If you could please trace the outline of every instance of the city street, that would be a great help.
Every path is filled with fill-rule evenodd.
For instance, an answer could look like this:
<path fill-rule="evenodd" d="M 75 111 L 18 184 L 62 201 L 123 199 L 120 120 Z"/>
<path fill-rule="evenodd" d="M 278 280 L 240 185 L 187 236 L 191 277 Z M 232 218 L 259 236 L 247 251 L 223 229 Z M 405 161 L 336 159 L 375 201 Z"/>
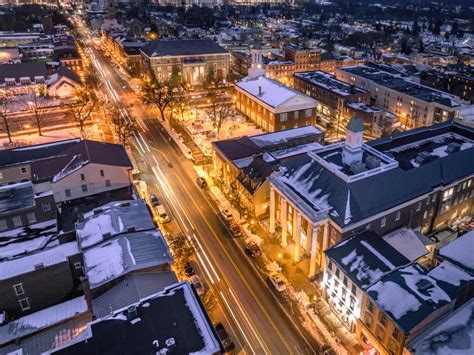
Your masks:
<path fill-rule="evenodd" d="M 205 192 L 198 188 L 195 182 L 197 176 L 191 161 L 186 159 L 155 117 L 135 117 L 140 127 L 140 133 L 136 136 L 134 149 L 138 152 L 139 167 L 150 191 L 157 191 L 182 231 L 197 251 L 196 257 L 207 285 L 216 297 L 225 319 L 213 319 L 213 321 L 223 321 L 230 329 L 239 350 L 251 354 L 313 354 L 318 353 L 319 346 L 313 338 L 305 332 L 297 318 L 290 316 L 289 310 L 282 306 L 273 292 L 240 247 L 230 235 L 223 221 L 219 218 L 218 209 Z M 142 104 L 128 85 L 118 74 L 103 53 L 95 48 L 90 39 L 85 41 L 89 45 L 87 51 L 100 74 L 104 89 L 112 100 L 119 101 L 125 106 L 133 104 L 133 111 L 138 112 Z M 82 28 L 79 32 L 85 33 Z"/>

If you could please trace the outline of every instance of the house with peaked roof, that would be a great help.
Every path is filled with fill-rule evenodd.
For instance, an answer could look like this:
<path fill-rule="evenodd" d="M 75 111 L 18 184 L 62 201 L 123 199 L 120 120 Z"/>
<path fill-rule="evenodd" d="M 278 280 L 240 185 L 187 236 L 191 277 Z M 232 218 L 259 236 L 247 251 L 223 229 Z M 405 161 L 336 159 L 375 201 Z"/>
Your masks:
<path fill-rule="evenodd" d="M 452 121 L 413 130 L 378 139 L 366 144 L 362 143 L 363 126 L 360 119 L 353 118 L 348 126 L 347 138 L 344 142 L 334 143 L 282 162 L 279 171 L 270 175 L 270 217 L 269 232 L 278 235 L 282 246 L 291 248 L 293 258 L 297 263 L 309 258 L 309 266 L 306 271 L 311 278 L 324 269 L 324 251 L 339 241 L 369 228 L 379 235 L 383 235 L 402 227 L 420 229 L 423 234 L 446 227 L 459 218 L 472 214 L 474 206 L 474 129 Z"/>
<path fill-rule="evenodd" d="M 254 122 L 266 132 L 271 132 L 311 125 L 316 124 L 316 111 L 317 101 L 308 96 L 286 86 L 278 81 L 261 76 L 258 77 L 245 79 L 235 84 L 236 94 L 236 108 L 247 117 Z"/>

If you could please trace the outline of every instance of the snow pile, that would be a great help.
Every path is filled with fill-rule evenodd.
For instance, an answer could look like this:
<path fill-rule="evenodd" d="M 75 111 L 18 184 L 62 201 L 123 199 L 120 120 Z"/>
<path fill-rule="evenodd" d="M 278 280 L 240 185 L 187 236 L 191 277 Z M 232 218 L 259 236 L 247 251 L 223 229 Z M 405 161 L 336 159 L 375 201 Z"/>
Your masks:
<path fill-rule="evenodd" d="M 379 268 L 372 269 L 368 266 L 364 260 L 363 256 L 357 255 L 356 251 L 354 250 L 341 260 L 344 265 L 348 266 L 351 272 L 357 271 L 356 276 L 358 280 L 366 283 L 361 287 L 365 287 L 376 281 L 382 277 L 383 273 Z"/>
<path fill-rule="evenodd" d="M 439 254 L 472 270 L 474 270 L 474 230 L 468 233 L 457 239 L 445 246 L 441 248 Z"/>
<path fill-rule="evenodd" d="M 411 311 L 416 312 L 422 304 L 414 296 L 397 284 L 391 281 L 379 282 L 370 288 L 370 291 L 373 291 L 377 293 L 375 299 L 383 310 L 392 314 L 397 319 L 401 318 Z"/>
<path fill-rule="evenodd" d="M 461 269 L 445 262 L 443 262 L 428 273 L 429 276 L 439 281 L 445 282 L 455 286 L 460 286 L 463 281 L 468 281 L 474 279 L 473 277 Z"/>
<path fill-rule="evenodd" d="M 87 275 L 91 285 L 98 285 L 109 280 L 116 278 L 124 272 L 124 260 L 122 247 L 120 245 L 118 240 L 114 240 L 99 247 L 94 248 L 84 253 L 85 264 L 87 268 Z"/>
<path fill-rule="evenodd" d="M 86 248 L 96 244 L 103 240 L 103 235 L 109 233 L 113 235 L 120 232 L 114 228 L 111 215 L 107 214 L 101 214 L 87 220 L 84 224 L 82 228 L 78 228 L 76 232 L 81 244 L 81 248 Z"/>

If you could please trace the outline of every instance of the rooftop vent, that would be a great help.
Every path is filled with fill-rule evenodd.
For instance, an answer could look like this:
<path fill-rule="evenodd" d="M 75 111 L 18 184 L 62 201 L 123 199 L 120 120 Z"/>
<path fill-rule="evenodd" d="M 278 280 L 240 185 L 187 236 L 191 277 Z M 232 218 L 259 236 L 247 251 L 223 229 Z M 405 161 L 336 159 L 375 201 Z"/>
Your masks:
<path fill-rule="evenodd" d="M 84 220 L 84 215 L 83 213 L 79 213 L 77 216 L 78 223 L 79 222 L 83 222 Z"/>
<path fill-rule="evenodd" d="M 44 268 L 44 263 L 37 263 L 39 264 L 35 264 L 34 267 L 35 270 L 39 270 Z"/>
<path fill-rule="evenodd" d="M 460 143 L 452 142 L 450 143 L 449 143 L 446 149 L 447 154 L 448 153 L 452 153 L 460 151 L 461 147 Z"/>
<path fill-rule="evenodd" d="M 173 337 L 171 338 L 166 339 L 165 343 L 168 348 L 171 348 L 175 346 L 176 344 L 175 340 Z"/>
<path fill-rule="evenodd" d="M 127 232 L 129 233 L 132 233 L 136 231 L 136 227 L 135 226 L 131 226 L 127 228 Z"/>
<path fill-rule="evenodd" d="M 262 86 L 258 86 L 258 96 L 261 96 L 262 94 Z"/>
<path fill-rule="evenodd" d="M 431 281 L 426 279 L 422 279 L 417 282 L 416 281 L 416 286 L 419 291 L 425 291 L 433 287 L 433 285 Z"/>
<path fill-rule="evenodd" d="M 137 315 L 137 310 L 136 306 L 132 305 L 133 306 L 129 306 L 127 310 L 127 320 L 130 321 L 136 318 L 137 318 L 138 314 Z"/>
<path fill-rule="evenodd" d="M 125 202 L 121 204 L 121 207 L 130 207 L 130 202 Z"/>
<path fill-rule="evenodd" d="M 368 156 L 365 161 L 367 169 L 374 169 L 380 167 L 381 163 L 380 159 L 379 159 L 376 157 L 372 156 Z"/>
<path fill-rule="evenodd" d="M 101 208 L 96 208 L 98 209 L 94 209 L 94 215 L 97 215 L 103 212 Z"/>
<path fill-rule="evenodd" d="M 415 159 L 415 160 L 418 164 L 422 164 L 425 161 L 430 157 L 430 154 L 426 152 L 423 152 L 419 153 Z"/>
<path fill-rule="evenodd" d="M 354 174 L 358 174 L 364 172 L 366 169 L 366 167 L 364 163 L 360 162 L 353 162 L 350 166 L 349 168 L 350 172 Z"/>
<path fill-rule="evenodd" d="M 102 234 L 104 235 L 102 235 L 104 239 L 107 239 L 111 237 L 111 233 L 109 232 L 105 233 Z"/>

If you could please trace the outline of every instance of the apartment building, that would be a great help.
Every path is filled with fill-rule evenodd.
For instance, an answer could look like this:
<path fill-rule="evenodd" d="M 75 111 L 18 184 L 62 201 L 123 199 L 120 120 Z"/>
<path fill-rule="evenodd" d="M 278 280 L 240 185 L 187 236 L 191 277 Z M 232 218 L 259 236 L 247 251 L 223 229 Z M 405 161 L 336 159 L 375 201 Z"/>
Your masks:
<path fill-rule="evenodd" d="M 209 67 L 213 67 L 215 75 L 225 81 L 230 68 L 230 53 L 225 49 L 212 40 L 202 39 L 197 40 L 155 40 L 140 48 L 144 66 L 148 71 L 153 73 L 158 80 L 170 80 L 173 70 L 177 71 L 183 83 L 194 86 L 202 84 L 208 72 Z"/>
<path fill-rule="evenodd" d="M 246 79 L 235 84 L 236 94 L 236 108 L 247 117 L 254 122 L 266 132 L 272 132 L 309 125 L 314 125 L 316 116 L 316 110 L 317 102 L 310 97 L 288 87 L 275 80 L 267 78 L 263 76 Z"/>
<path fill-rule="evenodd" d="M 424 71 L 420 73 L 420 84 L 439 90 L 444 91 L 457 96 L 464 100 L 469 101 L 472 105 L 474 102 L 474 70 L 465 70 L 465 72 L 460 72 L 453 70 L 442 71 L 433 69 L 433 70 Z"/>
<path fill-rule="evenodd" d="M 473 214 L 474 188 L 474 162 L 473 129 L 451 121 L 378 139 L 366 144 L 362 143 L 363 127 L 362 120 L 354 118 L 348 124 L 345 142 L 334 143 L 290 159 L 282 163 L 279 171 L 270 175 L 270 219 L 269 232 L 277 235 L 283 247 L 293 247 L 292 257 L 297 262 L 309 258 L 309 265 L 305 271 L 311 278 L 324 269 L 324 251 L 350 235 L 370 229 L 381 236 L 401 227 L 418 228 L 425 234 L 448 226 L 459 218 Z"/>
<path fill-rule="evenodd" d="M 363 65 L 363 66 L 340 68 L 336 69 L 336 78 L 352 85 L 354 85 L 369 92 L 374 105 L 395 115 L 405 128 L 414 128 L 426 126 L 457 118 L 459 117 L 460 105 L 453 96 L 435 90 L 409 81 L 408 80 L 384 71 L 375 65 Z"/>

